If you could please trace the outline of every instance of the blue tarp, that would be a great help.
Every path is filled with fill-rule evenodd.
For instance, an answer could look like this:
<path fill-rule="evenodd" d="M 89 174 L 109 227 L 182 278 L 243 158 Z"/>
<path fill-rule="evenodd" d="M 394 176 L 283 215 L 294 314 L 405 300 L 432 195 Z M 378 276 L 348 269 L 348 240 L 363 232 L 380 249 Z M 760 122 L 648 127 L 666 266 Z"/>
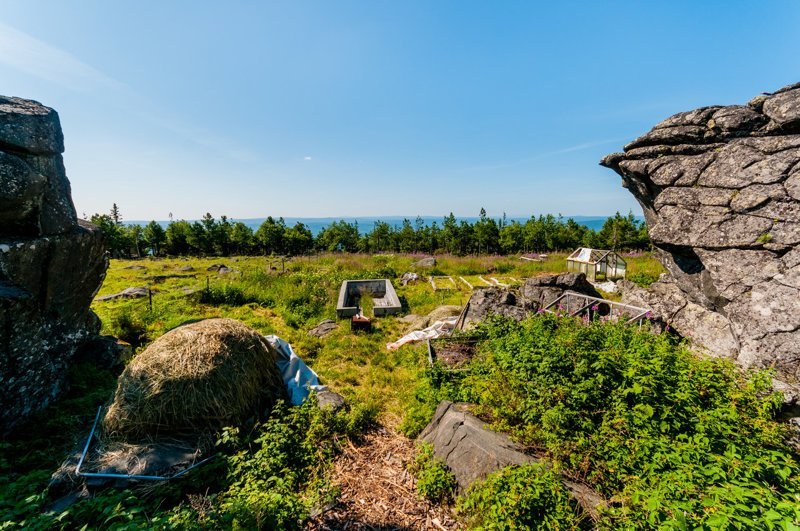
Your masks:
<path fill-rule="evenodd" d="M 282 375 L 290 400 L 293 405 L 301 405 L 312 390 L 316 392 L 326 390 L 326 386 L 320 384 L 317 374 L 306 365 L 295 353 L 289 343 L 275 335 L 264 336 L 278 354 L 277 365 Z"/>

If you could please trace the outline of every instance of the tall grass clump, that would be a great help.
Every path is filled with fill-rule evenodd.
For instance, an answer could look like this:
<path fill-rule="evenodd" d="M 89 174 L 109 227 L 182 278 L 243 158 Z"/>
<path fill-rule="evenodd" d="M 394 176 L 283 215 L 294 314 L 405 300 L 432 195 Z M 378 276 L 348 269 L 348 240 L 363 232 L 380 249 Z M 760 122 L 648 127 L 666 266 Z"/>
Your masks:
<path fill-rule="evenodd" d="M 228 283 L 225 284 L 210 286 L 204 289 L 199 292 L 199 302 L 206 304 L 218 306 L 219 305 L 238 306 L 250 303 L 262 304 L 266 306 L 272 306 L 273 300 L 264 297 L 260 297 L 252 293 L 247 293 L 240 286 Z"/>
<path fill-rule="evenodd" d="M 142 316 L 143 312 L 139 312 L 132 306 L 122 306 L 111 320 L 110 332 L 116 337 L 137 347 L 147 342 L 148 339 L 146 319 Z"/>

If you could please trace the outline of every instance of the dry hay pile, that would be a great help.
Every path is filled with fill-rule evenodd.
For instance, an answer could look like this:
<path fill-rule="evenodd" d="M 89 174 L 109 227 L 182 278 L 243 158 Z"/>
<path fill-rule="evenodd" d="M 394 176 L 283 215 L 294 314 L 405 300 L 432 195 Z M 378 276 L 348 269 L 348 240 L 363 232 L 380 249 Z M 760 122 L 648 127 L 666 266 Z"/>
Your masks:
<path fill-rule="evenodd" d="M 134 436 L 154 436 L 160 434 L 184 434 L 238 424 L 250 417 L 262 413 L 286 393 L 276 362 L 276 354 L 262 336 L 242 323 L 231 319 L 209 319 L 176 328 L 163 335 L 132 360 L 120 377 L 114 399 L 104 419 L 106 432 Z"/>

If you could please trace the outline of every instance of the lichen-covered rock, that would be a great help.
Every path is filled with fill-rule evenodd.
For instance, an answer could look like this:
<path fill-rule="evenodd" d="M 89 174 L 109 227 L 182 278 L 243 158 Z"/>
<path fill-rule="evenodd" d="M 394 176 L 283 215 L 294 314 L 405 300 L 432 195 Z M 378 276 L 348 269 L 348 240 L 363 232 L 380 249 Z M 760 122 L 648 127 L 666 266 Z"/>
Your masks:
<path fill-rule="evenodd" d="M 775 367 L 781 379 L 792 384 L 800 382 L 800 190 L 800 83 L 756 98 L 746 105 L 703 108 L 673 116 L 656 125 L 653 130 L 624 147 L 626 151 L 606 156 L 601 164 L 617 171 L 643 208 L 650 235 L 671 278 L 653 285 L 648 294 L 637 295 L 681 333 L 714 355 L 732 358 L 745 367 Z"/>
<path fill-rule="evenodd" d="M 602 298 L 602 296 L 586 278 L 585 273 L 565 273 L 558 275 L 545 276 L 527 279 L 520 290 L 527 307 L 534 311 L 546 306 L 554 301 L 566 291 L 572 291 L 595 297 Z"/>
<path fill-rule="evenodd" d="M 584 273 L 566 273 L 565 274 L 544 276 L 526 280 L 519 290 L 508 288 L 494 287 L 480 288 L 475 290 L 467 303 L 466 308 L 457 325 L 460 329 L 465 329 L 491 315 L 500 315 L 512 318 L 519 321 L 554 301 L 566 291 L 573 291 L 595 297 L 602 297 L 587 280 Z"/>
<path fill-rule="evenodd" d="M 524 319 L 529 313 L 515 289 L 497 287 L 477 288 L 474 292 L 473 292 L 457 325 L 461 329 L 467 329 L 491 315 L 499 315 L 511 318 L 519 321 Z"/>
<path fill-rule="evenodd" d="M 435 257 L 425 257 L 416 262 L 412 264 L 412 267 L 423 268 L 431 268 L 436 266 L 436 261 Z"/>
<path fill-rule="evenodd" d="M 77 220 L 62 159 L 63 139 L 57 112 L 34 101 L 0 96 L 0 381 L 5 386 L 0 399 L 0 433 L 6 433 L 28 415 L 45 407 L 64 387 L 67 367 L 81 342 L 97 333 L 99 322 L 88 308 L 104 277 L 107 265 L 101 232 L 90 224 Z"/>
<path fill-rule="evenodd" d="M 532 462 L 539 462 L 536 458 L 524 452 L 522 447 L 512 441 L 507 435 L 493 431 L 481 420 L 469 412 L 465 404 L 457 404 L 442 400 L 430 422 L 419 436 L 417 440 L 431 445 L 437 458 L 441 459 L 454 475 L 459 492 L 463 493 L 476 481 L 483 480 L 489 475 L 505 467 L 521 465 Z M 562 478 L 562 484 L 591 518 L 597 519 L 599 509 L 606 506 L 605 500 L 596 492 L 581 483 Z"/>

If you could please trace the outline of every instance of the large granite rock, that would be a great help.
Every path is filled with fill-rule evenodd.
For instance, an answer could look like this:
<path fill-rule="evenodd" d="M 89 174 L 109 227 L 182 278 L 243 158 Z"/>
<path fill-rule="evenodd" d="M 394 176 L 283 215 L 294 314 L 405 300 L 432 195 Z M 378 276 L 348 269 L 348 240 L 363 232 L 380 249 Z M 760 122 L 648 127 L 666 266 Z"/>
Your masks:
<path fill-rule="evenodd" d="M 571 291 L 599 298 L 603 297 L 586 278 L 585 273 L 565 273 L 557 275 L 545 276 L 527 279 L 521 288 L 521 294 L 525 302 L 526 307 L 534 311 L 546 306 L 557 299 L 566 291 Z"/>
<path fill-rule="evenodd" d="M 478 288 L 473 292 L 457 325 L 458 329 L 466 329 L 490 315 L 500 315 L 512 318 L 519 321 L 534 312 L 554 301 L 566 291 L 572 291 L 596 297 L 602 297 L 587 280 L 584 273 L 566 273 L 558 275 L 553 275 L 527 279 L 519 290 L 497 287 Z"/>
<path fill-rule="evenodd" d="M 464 492 L 476 481 L 482 480 L 492 473 L 505 467 L 521 465 L 539 460 L 525 452 L 506 435 L 490 430 L 484 422 L 469 412 L 465 405 L 442 400 L 431 421 L 419 436 L 419 440 L 432 446 L 436 457 L 442 460 L 455 476 L 459 492 Z M 605 506 L 606 502 L 599 494 L 582 484 L 563 478 L 562 483 L 573 497 L 591 517 L 596 518 L 598 509 Z"/>
<path fill-rule="evenodd" d="M 707 107 L 669 117 L 619 152 L 605 157 L 601 164 L 617 171 L 643 208 L 651 238 L 671 278 L 655 284 L 643 298 L 681 333 L 714 355 L 732 358 L 745 367 L 774 367 L 783 381 L 794 385 L 800 381 L 800 182 L 800 83 L 771 94 L 759 96 L 745 105 Z"/>
<path fill-rule="evenodd" d="M 28 415 L 43 408 L 63 390 L 66 370 L 80 343 L 97 333 L 100 321 L 89 311 L 89 306 L 105 275 L 107 264 L 101 232 L 90 224 L 77 220 L 62 159 L 63 139 L 57 112 L 34 101 L 0 96 L 0 381 L 5 385 L 0 400 L 0 433 L 6 433 Z"/>

